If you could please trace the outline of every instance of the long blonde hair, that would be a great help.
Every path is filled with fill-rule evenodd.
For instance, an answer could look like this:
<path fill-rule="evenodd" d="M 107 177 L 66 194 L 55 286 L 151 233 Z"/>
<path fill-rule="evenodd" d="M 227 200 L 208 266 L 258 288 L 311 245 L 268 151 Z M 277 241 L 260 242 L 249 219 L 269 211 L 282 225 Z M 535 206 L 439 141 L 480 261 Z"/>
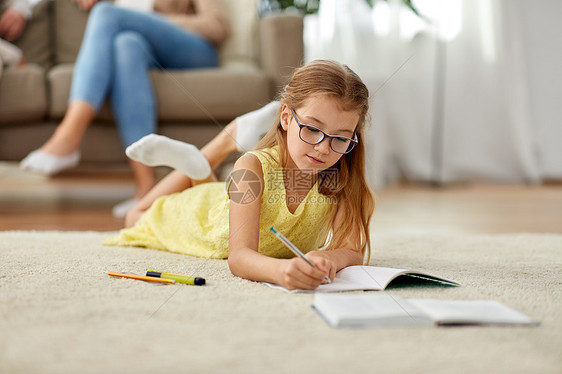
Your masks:
<path fill-rule="evenodd" d="M 365 146 L 364 142 L 369 105 L 369 91 L 358 75 L 345 65 L 330 60 L 315 60 L 295 70 L 291 79 L 279 96 L 280 103 L 292 108 L 297 109 L 303 105 L 306 100 L 314 96 L 324 96 L 337 99 L 343 111 L 354 111 L 359 114 L 356 132 L 359 142 L 351 152 L 343 155 L 330 171 L 337 170 L 337 187 L 330 184 L 329 188 L 321 183 L 328 179 L 323 177 L 323 171 L 319 175 L 320 184 L 319 191 L 326 195 L 335 196 L 336 206 L 332 208 L 329 224 L 332 231 L 331 239 L 327 234 L 324 244 L 328 250 L 341 247 L 348 235 L 359 227 L 361 236 L 361 251 L 368 264 L 370 259 L 371 249 L 369 226 L 375 204 L 373 195 L 367 184 L 365 174 Z M 256 149 L 269 148 L 279 144 L 281 158 L 280 163 L 284 168 L 287 164 L 286 132 L 282 129 L 279 112 L 275 124 L 258 144 Z M 342 216 L 338 217 L 339 227 L 335 227 L 336 215 L 339 211 Z"/>

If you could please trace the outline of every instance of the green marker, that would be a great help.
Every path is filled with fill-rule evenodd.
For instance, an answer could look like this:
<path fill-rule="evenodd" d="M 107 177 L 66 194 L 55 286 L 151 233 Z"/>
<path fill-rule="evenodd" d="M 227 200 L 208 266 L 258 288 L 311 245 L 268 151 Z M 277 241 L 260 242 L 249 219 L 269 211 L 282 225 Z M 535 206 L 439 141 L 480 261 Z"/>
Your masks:
<path fill-rule="evenodd" d="M 148 270 L 145 276 L 148 276 L 174 280 L 178 283 L 193 285 L 205 285 L 205 279 L 200 277 L 195 277 L 183 275 L 173 274 L 165 272 L 159 272 L 152 270 Z"/>

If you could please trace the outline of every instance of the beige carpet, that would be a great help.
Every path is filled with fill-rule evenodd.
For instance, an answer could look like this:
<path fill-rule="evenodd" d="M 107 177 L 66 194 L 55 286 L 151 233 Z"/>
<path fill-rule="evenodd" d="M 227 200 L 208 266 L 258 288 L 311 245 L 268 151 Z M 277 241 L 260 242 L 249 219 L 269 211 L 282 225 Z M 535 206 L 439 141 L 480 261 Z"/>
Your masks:
<path fill-rule="evenodd" d="M 387 292 L 405 297 L 427 297 L 457 299 L 496 299 L 542 322 L 541 327 L 387 328 L 339 330 L 328 327 L 310 307 L 313 296 L 309 294 L 289 294 L 231 276 L 226 261 L 201 259 L 148 249 L 105 247 L 100 244 L 109 233 L 87 232 L 0 232 L 0 373 L 172 373 L 368 373 L 560 373 L 562 366 L 562 327 L 561 312 L 562 236 L 525 234 L 492 236 L 415 236 L 375 235 L 374 264 L 424 270 L 459 281 L 463 286 L 458 288 L 399 288 Z M 160 286 L 143 282 L 109 277 L 105 271 L 126 271 L 142 273 L 147 267 L 206 277 L 208 284 L 202 287 L 180 285 Z"/>

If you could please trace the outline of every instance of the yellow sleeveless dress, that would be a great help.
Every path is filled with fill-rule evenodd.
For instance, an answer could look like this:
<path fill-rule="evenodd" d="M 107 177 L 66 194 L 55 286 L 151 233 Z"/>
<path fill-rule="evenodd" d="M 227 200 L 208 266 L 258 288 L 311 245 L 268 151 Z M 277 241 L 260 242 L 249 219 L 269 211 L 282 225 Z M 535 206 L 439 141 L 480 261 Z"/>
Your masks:
<path fill-rule="evenodd" d="M 103 244 L 117 246 L 137 246 L 164 250 L 206 258 L 228 258 L 229 220 L 228 214 L 230 202 L 226 185 L 222 181 L 198 185 L 175 194 L 158 198 L 139 220 L 134 227 L 121 230 L 117 236 L 108 238 Z M 278 147 L 250 152 L 260 160 L 264 177 L 264 191 L 262 196 L 259 237 L 259 252 L 270 257 L 283 258 L 295 257 L 268 229 L 272 225 L 305 253 L 318 249 L 323 243 L 329 229 L 328 224 L 333 199 L 318 192 L 318 181 L 309 191 L 294 213 L 289 212 L 286 204 L 285 189 L 282 179 L 280 181 L 279 151 Z"/>

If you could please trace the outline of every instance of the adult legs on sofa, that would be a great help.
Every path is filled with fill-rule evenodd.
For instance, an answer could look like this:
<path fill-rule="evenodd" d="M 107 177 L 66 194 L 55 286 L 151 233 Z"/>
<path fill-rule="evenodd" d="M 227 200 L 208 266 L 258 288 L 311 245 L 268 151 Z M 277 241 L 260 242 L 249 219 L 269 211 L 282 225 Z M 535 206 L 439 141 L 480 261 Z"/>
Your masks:
<path fill-rule="evenodd" d="M 142 13 L 114 6 L 104 2 L 96 5 L 91 12 L 81 48 L 75 66 L 68 109 L 62 121 L 54 133 L 40 149 L 33 152 L 21 162 L 21 167 L 27 170 L 49 175 L 77 165 L 80 158 L 79 148 L 86 130 L 107 97 L 109 97 L 122 142 L 125 147 L 156 130 L 156 108 L 153 90 L 148 72 L 150 68 L 183 69 L 213 67 L 218 66 L 218 55 L 213 44 L 196 34 L 171 23 L 163 16 L 152 13 Z M 154 186 L 156 180 L 152 167 L 131 160 L 137 190 L 134 198 L 140 198 Z"/>

